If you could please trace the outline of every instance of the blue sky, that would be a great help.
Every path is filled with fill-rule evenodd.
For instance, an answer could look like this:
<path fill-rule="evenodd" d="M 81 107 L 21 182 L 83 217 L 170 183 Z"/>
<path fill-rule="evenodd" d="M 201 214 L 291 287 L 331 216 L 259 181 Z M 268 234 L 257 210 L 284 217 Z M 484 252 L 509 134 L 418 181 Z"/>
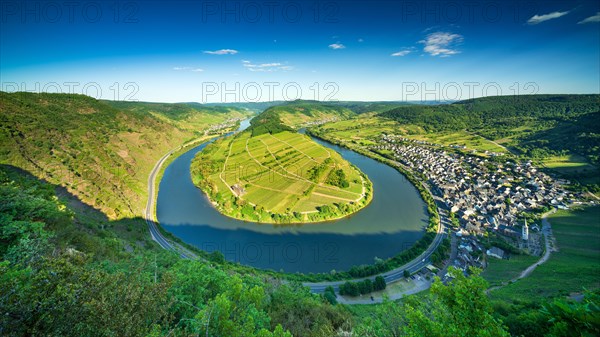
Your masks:
<path fill-rule="evenodd" d="M 264 101 L 274 99 L 403 100 L 462 99 L 496 94 L 533 93 L 600 93 L 600 4 L 596 1 L 427 1 L 283 1 L 173 1 L 166 4 L 157 1 L 105 2 L 58 2 L 30 1 L 2 1 L 0 9 L 0 64 L 2 91 L 18 90 L 86 93 L 97 98 L 173 102 Z"/>

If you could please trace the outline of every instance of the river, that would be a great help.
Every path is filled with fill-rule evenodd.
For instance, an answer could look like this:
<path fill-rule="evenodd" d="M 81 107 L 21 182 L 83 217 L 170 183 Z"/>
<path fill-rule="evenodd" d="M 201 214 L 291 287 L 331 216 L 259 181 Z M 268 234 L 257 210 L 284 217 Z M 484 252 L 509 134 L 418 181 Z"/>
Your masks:
<path fill-rule="evenodd" d="M 426 206 L 415 187 L 401 174 L 393 168 L 347 149 L 314 138 L 317 143 L 339 152 L 342 157 L 355 165 L 369 177 L 373 184 L 374 193 L 372 202 L 362 210 L 346 218 L 323 223 L 286 226 L 254 223 L 233 219 L 220 214 L 201 191 L 193 185 L 190 175 L 190 164 L 195 155 L 209 143 L 204 143 L 189 150 L 177 158 L 166 168 L 159 186 L 156 215 L 161 226 L 187 243 L 207 251 L 220 250 L 226 259 L 259 268 L 288 272 L 315 273 L 346 270 L 355 265 L 370 264 L 377 258 L 389 258 L 408 248 L 424 234 L 424 229 L 428 222 Z M 249 119 L 240 124 L 240 131 L 249 126 Z"/>

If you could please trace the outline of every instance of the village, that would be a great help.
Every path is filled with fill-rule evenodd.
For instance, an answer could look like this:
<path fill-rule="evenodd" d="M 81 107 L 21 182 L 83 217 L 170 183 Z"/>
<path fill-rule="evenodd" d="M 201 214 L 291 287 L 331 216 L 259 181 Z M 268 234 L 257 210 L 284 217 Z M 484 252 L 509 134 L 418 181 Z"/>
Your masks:
<path fill-rule="evenodd" d="M 209 128 L 204 131 L 205 135 L 213 135 L 222 133 L 222 131 L 230 128 L 234 126 L 241 121 L 247 119 L 242 117 L 238 117 L 236 118 L 231 118 L 219 124 L 215 124 L 210 126 Z"/>
<path fill-rule="evenodd" d="M 495 153 L 486 153 L 484 157 L 457 151 L 459 146 L 448 147 L 423 141 L 414 140 L 395 135 L 382 135 L 379 144 L 371 146 L 371 150 L 390 154 L 395 160 L 423 177 L 427 181 L 432 193 L 442 200 L 450 214 L 455 240 L 451 264 L 466 272 L 469 266 L 484 268 L 488 258 L 508 258 L 511 252 L 524 252 L 538 257 L 544 250 L 544 240 L 541 226 L 533 222 L 545 211 L 553 207 L 566 209 L 569 204 L 576 201 L 577 196 L 563 188 L 568 181 L 554 179 L 534 167 L 531 162 L 519 163 Z M 486 247 L 481 241 L 492 236 L 498 238 L 495 245 Z"/>

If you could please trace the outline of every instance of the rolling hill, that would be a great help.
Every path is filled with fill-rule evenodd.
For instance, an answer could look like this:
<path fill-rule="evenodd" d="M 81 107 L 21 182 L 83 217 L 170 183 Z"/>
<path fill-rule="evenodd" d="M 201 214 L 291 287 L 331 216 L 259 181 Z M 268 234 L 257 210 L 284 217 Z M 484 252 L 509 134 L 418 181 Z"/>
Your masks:
<path fill-rule="evenodd" d="M 141 213 L 146 197 L 147 177 L 155 162 L 165 153 L 189 140 L 203 136 L 209 125 L 248 115 L 246 110 L 216 107 L 198 108 L 182 104 L 173 104 L 101 101 L 82 95 L 64 94 L 0 93 L 0 163 L 16 166 L 52 183 L 61 185 L 88 204 L 103 211 L 110 219 L 128 217 Z"/>
<path fill-rule="evenodd" d="M 345 119 L 356 114 L 348 108 L 324 102 L 297 100 L 298 101 L 287 102 L 280 105 L 273 106 L 267 109 L 257 117 L 253 125 L 260 123 L 271 122 L 277 119 L 282 124 L 294 129 L 300 128 L 305 126 L 338 120 Z"/>

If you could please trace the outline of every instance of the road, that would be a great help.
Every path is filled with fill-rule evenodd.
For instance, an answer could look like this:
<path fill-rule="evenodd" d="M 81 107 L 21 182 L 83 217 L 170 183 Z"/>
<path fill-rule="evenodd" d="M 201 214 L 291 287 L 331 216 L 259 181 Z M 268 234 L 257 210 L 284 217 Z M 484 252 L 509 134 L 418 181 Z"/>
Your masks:
<path fill-rule="evenodd" d="M 156 163 L 149 176 L 148 181 L 148 200 L 144 212 L 144 216 L 148 226 L 152 239 L 158 243 L 163 249 L 174 251 L 178 253 L 181 258 L 195 258 L 196 256 L 180 245 L 167 240 L 162 234 L 158 228 L 158 224 L 155 218 L 155 196 L 156 176 L 167 159 L 171 155 L 182 148 L 182 145 L 180 147 L 173 149 L 160 158 L 158 162 Z"/>
<path fill-rule="evenodd" d="M 547 216 L 556 212 L 556 209 L 552 209 L 552 210 L 542 215 L 542 232 L 544 236 L 545 242 L 545 252 L 543 256 L 534 264 L 530 266 L 521 273 L 516 279 L 512 280 L 512 282 L 517 280 L 528 276 L 538 266 L 544 263 L 548 260 L 553 249 L 551 244 L 552 238 L 552 233 L 550 224 L 548 220 L 547 221 Z"/>
<path fill-rule="evenodd" d="M 438 228 L 438 231 L 431 245 L 420 255 L 412 261 L 404 265 L 384 273 L 378 275 L 350 280 L 351 281 L 360 281 L 366 279 L 374 280 L 375 276 L 383 276 L 387 284 L 404 278 L 404 270 L 414 273 L 424 268 L 431 263 L 430 258 L 446 236 L 445 230 L 449 224 L 449 219 L 440 213 L 441 224 Z M 314 293 L 323 293 L 327 287 L 332 286 L 337 293 L 340 285 L 345 283 L 347 280 L 341 281 L 315 282 L 306 282 L 302 285 L 309 287 Z"/>

